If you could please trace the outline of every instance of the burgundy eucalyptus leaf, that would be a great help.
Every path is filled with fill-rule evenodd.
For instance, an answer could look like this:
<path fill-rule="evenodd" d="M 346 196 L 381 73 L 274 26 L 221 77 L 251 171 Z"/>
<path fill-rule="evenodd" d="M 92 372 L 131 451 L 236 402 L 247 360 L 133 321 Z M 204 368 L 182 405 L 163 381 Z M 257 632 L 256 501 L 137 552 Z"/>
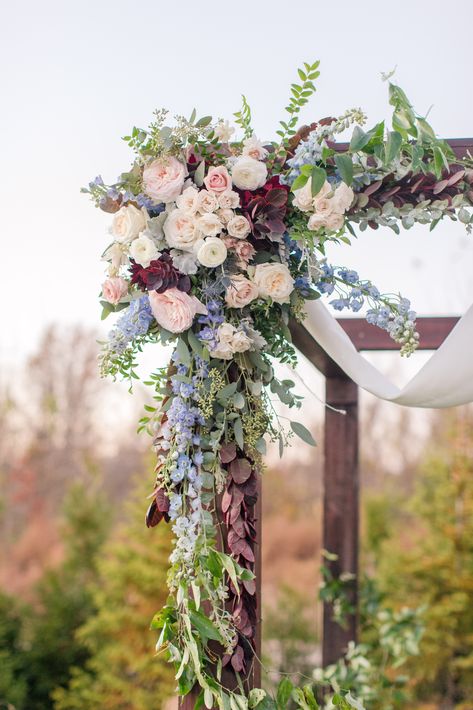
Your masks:
<path fill-rule="evenodd" d="M 155 499 L 153 500 L 148 509 L 146 515 L 145 520 L 147 528 L 155 527 L 161 521 L 164 516 L 164 514 L 158 510 Z"/>
<path fill-rule="evenodd" d="M 240 673 L 244 671 L 245 666 L 244 661 L 244 651 L 242 647 L 238 645 L 235 650 L 231 658 L 231 664 L 233 669 L 236 673 Z"/>
<path fill-rule="evenodd" d="M 250 478 L 252 472 L 252 468 L 250 463 L 247 459 L 243 458 L 239 458 L 232 461 L 229 466 L 229 472 L 234 482 L 238 484 L 242 484 Z"/>
<path fill-rule="evenodd" d="M 157 507 L 160 512 L 168 512 L 170 505 L 168 497 L 163 489 L 158 489 L 156 496 L 156 501 Z"/>
<path fill-rule="evenodd" d="M 235 443 L 226 443 L 221 446 L 220 452 L 220 459 L 223 464 L 231 463 L 236 457 L 236 447 Z"/>
<path fill-rule="evenodd" d="M 378 180 L 373 183 L 366 188 L 362 193 L 368 196 L 370 196 L 371 195 L 379 189 L 383 183 L 383 181 L 382 180 Z"/>
<path fill-rule="evenodd" d="M 221 506 L 223 513 L 226 513 L 232 504 L 232 495 L 229 490 L 225 490 L 223 494 L 222 499 Z"/>

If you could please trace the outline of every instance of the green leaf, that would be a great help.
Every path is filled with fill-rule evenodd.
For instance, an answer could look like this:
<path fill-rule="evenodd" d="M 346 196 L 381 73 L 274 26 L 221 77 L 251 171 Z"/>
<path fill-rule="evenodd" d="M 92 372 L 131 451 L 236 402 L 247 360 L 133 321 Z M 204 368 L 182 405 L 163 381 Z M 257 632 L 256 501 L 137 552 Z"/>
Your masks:
<path fill-rule="evenodd" d="M 292 421 L 290 423 L 291 428 L 295 434 L 301 438 L 304 442 L 312 446 L 317 446 L 316 442 L 311 433 L 305 426 L 298 422 Z"/>
<path fill-rule="evenodd" d="M 304 187 L 308 180 L 308 176 L 304 175 L 299 175 L 293 182 L 291 187 L 291 191 L 293 192 Z"/>
<path fill-rule="evenodd" d="M 400 133 L 396 131 L 388 132 L 388 136 L 385 147 L 385 164 L 391 163 L 394 159 L 398 157 L 401 148 L 402 142 L 402 137 Z"/>
<path fill-rule="evenodd" d="M 356 152 L 360 150 L 365 146 L 369 139 L 366 134 L 360 126 L 355 126 L 350 143 L 350 149 L 352 152 Z"/>
<path fill-rule="evenodd" d="M 266 697 L 266 693 L 263 689 L 257 688 L 253 688 L 250 692 L 248 696 L 248 705 L 250 709 L 256 708 L 261 701 Z"/>
<path fill-rule="evenodd" d="M 234 434 L 235 440 L 241 450 L 245 449 L 244 448 L 243 425 L 240 416 L 235 421 L 233 426 L 234 430 Z"/>
<path fill-rule="evenodd" d="M 293 684 L 288 677 L 284 677 L 280 682 L 277 689 L 277 697 L 276 697 L 278 708 L 285 710 L 294 688 Z"/>
<path fill-rule="evenodd" d="M 311 173 L 311 193 L 314 198 L 320 191 L 325 183 L 327 177 L 326 173 L 324 169 L 317 166 L 313 166 Z"/>
<path fill-rule="evenodd" d="M 213 117 L 209 116 L 205 116 L 201 118 L 195 123 L 196 127 L 203 128 L 207 126 L 211 123 Z"/>
<path fill-rule="evenodd" d="M 195 184 L 200 188 L 203 184 L 205 173 L 205 160 L 202 160 L 198 166 L 195 172 L 194 176 L 194 180 Z"/>
<path fill-rule="evenodd" d="M 233 382 L 223 387 L 217 394 L 217 399 L 223 402 L 225 402 L 231 397 L 235 394 L 237 387 L 237 383 Z"/>
<path fill-rule="evenodd" d="M 176 348 L 176 352 L 178 356 L 180 362 L 188 366 L 190 365 L 191 359 L 189 350 L 183 338 L 182 337 L 177 340 Z"/>
<path fill-rule="evenodd" d="M 202 352 L 203 348 L 200 341 L 192 330 L 189 330 L 187 333 L 188 341 L 191 348 L 199 357 L 202 357 Z"/>
<path fill-rule="evenodd" d="M 350 155 L 341 153 L 335 156 L 335 162 L 343 181 L 348 185 L 351 185 L 353 180 L 353 165 L 352 160 Z"/>
<path fill-rule="evenodd" d="M 213 623 L 204 615 L 197 611 L 189 611 L 190 620 L 193 626 L 197 631 L 203 642 L 206 643 L 208 639 L 222 642 L 222 640 L 219 632 Z"/>

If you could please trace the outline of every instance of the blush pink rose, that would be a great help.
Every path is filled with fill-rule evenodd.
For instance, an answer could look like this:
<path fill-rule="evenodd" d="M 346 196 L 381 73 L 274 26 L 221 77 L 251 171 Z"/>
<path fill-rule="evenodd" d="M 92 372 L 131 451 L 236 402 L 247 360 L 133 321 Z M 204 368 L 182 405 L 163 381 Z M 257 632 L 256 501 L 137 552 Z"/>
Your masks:
<path fill-rule="evenodd" d="M 205 307 L 195 296 L 191 296 L 175 288 L 171 288 L 163 293 L 158 293 L 154 291 L 149 292 L 149 298 L 152 312 L 156 320 L 160 326 L 173 333 L 180 333 L 190 328 L 197 313 L 205 315 L 208 311 Z"/>
<path fill-rule="evenodd" d="M 256 251 L 252 244 L 246 240 L 242 240 L 231 237 L 225 237 L 223 240 L 228 249 L 234 250 L 238 258 L 237 264 L 241 269 L 246 269 L 250 260 L 252 259 L 256 252 Z"/>
<path fill-rule="evenodd" d="M 128 283 L 122 277 L 109 277 L 102 285 L 102 297 L 109 303 L 116 305 L 120 300 L 128 291 Z"/>
<path fill-rule="evenodd" d="M 174 201 L 181 193 L 187 173 L 185 165 L 175 157 L 170 157 L 166 159 L 156 159 L 143 170 L 143 188 L 145 193 L 156 201 L 166 203 Z"/>
<path fill-rule="evenodd" d="M 226 292 L 225 299 L 228 306 L 232 308 L 242 308 L 248 305 L 257 298 L 259 294 L 257 286 L 253 282 L 241 275 L 236 275 L 231 277 L 230 284 Z"/>
<path fill-rule="evenodd" d="M 210 167 L 207 175 L 204 180 L 204 184 L 209 191 L 219 194 L 232 189 L 232 179 L 227 170 L 224 166 Z"/>

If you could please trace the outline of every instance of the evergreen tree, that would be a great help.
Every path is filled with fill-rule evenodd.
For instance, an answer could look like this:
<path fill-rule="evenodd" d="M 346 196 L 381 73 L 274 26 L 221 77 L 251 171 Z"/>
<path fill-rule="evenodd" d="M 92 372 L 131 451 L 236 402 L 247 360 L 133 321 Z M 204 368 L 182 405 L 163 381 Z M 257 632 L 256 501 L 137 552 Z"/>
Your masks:
<path fill-rule="evenodd" d="M 426 604 L 425 620 L 426 628 L 419 657 L 411 662 L 411 671 L 416 679 L 418 698 L 438 701 L 442 708 L 468 708 L 463 703 L 473 699 L 473 418 L 472 413 L 461 409 L 459 413 L 445 415 L 438 420 L 430 448 L 432 452 L 422 468 L 413 500 L 409 504 L 407 512 L 409 518 L 382 547 L 380 570 L 381 581 L 388 597 L 400 606 Z"/>
<path fill-rule="evenodd" d="M 155 634 L 150 631 L 150 623 L 153 616 L 165 601 L 167 560 L 170 552 L 170 531 L 164 524 L 150 530 L 144 526 L 143 497 L 139 491 L 128 507 L 128 519 L 106 547 L 99 564 L 99 580 L 94 590 L 94 601 L 97 611 L 79 630 L 78 637 L 87 647 L 91 655 L 85 669 L 77 668 L 67 689 L 59 688 L 54 694 L 56 710 L 90 710 L 95 707 L 104 710 L 158 710 L 171 694 L 174 686 L 173 671 L 163 658 L 154 655 Z"/>
<path fill-rule="evenodd" d="M 27 688 L 25 674 L 25 656 L 23 650 L 21 638 L 22 632 L 22 618 L 15 599 L 4 594 L 0 594 L 0 708 L 21 708 L 25 706 Z"/>

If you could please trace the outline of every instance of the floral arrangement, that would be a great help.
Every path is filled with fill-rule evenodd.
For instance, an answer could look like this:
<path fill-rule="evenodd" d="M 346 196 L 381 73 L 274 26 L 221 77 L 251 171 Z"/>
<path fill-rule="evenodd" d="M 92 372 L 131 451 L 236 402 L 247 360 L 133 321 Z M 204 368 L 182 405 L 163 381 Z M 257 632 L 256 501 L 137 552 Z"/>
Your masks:
<path fill-rule="evenodd" d="M 131 168 L 109 186 L 98 176 L 86 189 L 100 208 L 112 214 L 112 241 L 103 254 L 108 273 L 100 294 L 104 317 L 122 310 L 101 353 L 102 374 L 135 379 L 138 354 L 147 343 L 175 344 L 170 366 L 152 374 L 149 383 L 154 389 L 156 407 L 148 407 L 140 427 L 152 433 L 157 456 L 156 480 L 145 522 L 152 528 L 163 519 L 170 523 L 175 537 L 168 578 L 170 600 L 152 622 L 160 634 L 157 649 L 164 649 L 175 666 L 179 694 L 200 688 L 196 707 L 236 709 L 277 707 L 264 691 L 244 685 L 255 664 L 255 637 L 258 615 L 255 599 L 256 502 L 267 441 L 277 441 L 281 452 L 294 434 L 314 445 L 310 432 L 296 420 L 285 427 L 273 410 L 274 395 L 290 408 L 300 408 L 301 398 L 293 393 L 294 381 L 275 377 L 273 359 L 295 367 L 298 361 L 290 337 L 289 320 L 303 321 L 305 301 L 326 296 L 335 309 L 365 310 L 367 321 L 387 330 L 405 356 L 413 353 L 418 343 L 414 313 L 407 298 L 385 294 L 355 271 L 328 262 L 330 243 L 349 243 L 356 230 L 388 226 L 397 231 L 419 222 L 434 226 L 445 217 L 471 225 L 473 199 L 471 161 L 457 159 L 447 143 L 438 139 L 425 119 L 417 115 L 400 87 L 388 84 L 393 113 L 392 130 L 382 122 L 365 131 L 366 116 L 356 108 L 337 118 L 327 118 L 297 130 L 299 112 L 314 92 L 319 62 L 298 69 L 299 81 L 291 86 L 291 96 L 273 142 L 261 143 L 252 130 L 250 108 L 245 98 L 234 119 L 240 134 L 225 120 L 177 116 L 169 126 L 166 111 L 158 110 L 148 130 L 136 128 L 124 139 L 136 154 Z M 310 686 L 290 691 L 293 701 L 302 708 L 318 706 Z M 362 707 L 349 693 L 339 692 L 332 696 L 329 707 Z M 349 145 L 337 143 L 338 134 L 351 130 Z"/>

